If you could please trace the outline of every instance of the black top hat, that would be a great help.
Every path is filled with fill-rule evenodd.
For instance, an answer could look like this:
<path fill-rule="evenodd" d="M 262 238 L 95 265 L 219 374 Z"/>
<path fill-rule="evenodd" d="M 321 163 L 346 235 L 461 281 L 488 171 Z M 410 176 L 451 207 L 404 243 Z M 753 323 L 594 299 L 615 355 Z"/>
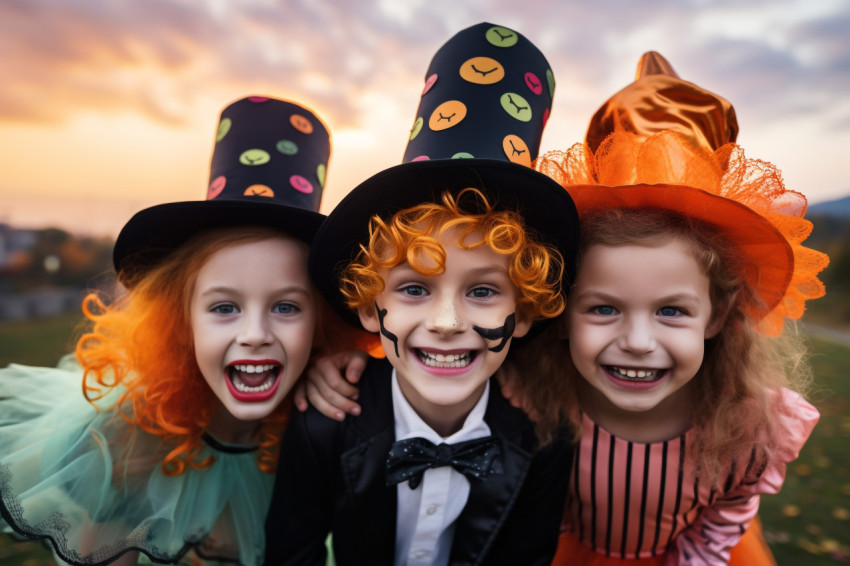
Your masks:
<path fill-rule="evenodd" d="M 537 156 L 543 129 L 549 115 L 554 87 L 553 74 L 543 54 L 527 39 L 513 30 L 488 23 L 482 23 L 461 31 L 443 45 L 434 57 L 428 70 L 420 104 L 402 164 L 380 172 L 358 185 L 332 211 L 316 236 L 310 258 L 311 276 L 336 311 L 356 325 L 358 319 L 346 305 L 338 287 L 338 274 L 355 256 L 361 244 L 369 240 L 369 219 L 375 215 L 386 218 L 401 210 L 426 202 L 439 202 L 444 190 L 456 194 L 468 187 L 480 188 L 497 210 L 518 210 L 528 227 L 542 240 L 551 243 L 564 255 L 567 278 L 571 277 L 578 238 L 578 221 L 575 207 L 567 192 L 551 179 L 528 167 Z"/>
<path fill-rule="evenodd" d="M 321 120 L 309 109 L 291 102 L 253 95 L 234 102 L 222 111 L 218 126 L 206 200 L 169 203 L 154 206 L 136 213 L 121 230 L 113 250 L 113 263 L 123 283 L 122 273 L 132 266 L 135 275 L 146 272 L 192 236 L 205 229 L 244 225 L 276 227 L 309 244 L 324 219 L 319 210 L 330 152 L 329 132 Z"/>

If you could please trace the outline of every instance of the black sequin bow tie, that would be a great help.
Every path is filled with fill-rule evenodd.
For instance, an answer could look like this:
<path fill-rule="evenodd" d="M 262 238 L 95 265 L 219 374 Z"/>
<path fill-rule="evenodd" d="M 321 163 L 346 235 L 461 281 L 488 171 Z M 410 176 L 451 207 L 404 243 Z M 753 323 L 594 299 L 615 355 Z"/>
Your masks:
<path fill-rule="evenodd" d="M 392 486 L 408 480 L 410 489 L 415 489 L 421 483 L 424 472 L 430 468 L 452 466 L 459 472 L 469 477 L 480 479 L 503 472 L 500 446 L 494 437 L 489 436 L 453 444 L 443 443 L 436 445 L 421 437 L 412 438 L 394 442 L 389 453 L 386 465 L 387 485 Z"/>

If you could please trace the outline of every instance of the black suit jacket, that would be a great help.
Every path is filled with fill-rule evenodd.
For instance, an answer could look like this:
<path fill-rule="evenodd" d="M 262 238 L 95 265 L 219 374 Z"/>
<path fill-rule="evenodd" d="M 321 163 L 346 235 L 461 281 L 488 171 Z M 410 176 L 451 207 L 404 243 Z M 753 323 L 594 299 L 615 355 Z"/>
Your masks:
<path fill-rule="evenodd" d="M 385 461 L 395 437 L 391 389 L 391 365 L 385 360 L 371 360 L 361 381 L 359 399 L 363 414 L 338 422 L 324 417 L 313 409 L 293 415 L 285 435 L 270 509 L 266 524 L 266 565 L 325 565 L 325 538 L 331 531 L 337 565 L 393 566 L 396 528 L 396 486 L 386 486 Z M 496 380 L 491 380 L 490 394 L 484 420 L 501 443 L 504 473 L 481 480 L 470 479 L 470 496 L 458 520 L 449 562 L 453 565 L 549 565 L 554 554 L 564 507 L 573 447 L 562 438 L 535 453 L 536 439 L 532 425 L 523 413 L 511 406 L 502 396 Z"/>

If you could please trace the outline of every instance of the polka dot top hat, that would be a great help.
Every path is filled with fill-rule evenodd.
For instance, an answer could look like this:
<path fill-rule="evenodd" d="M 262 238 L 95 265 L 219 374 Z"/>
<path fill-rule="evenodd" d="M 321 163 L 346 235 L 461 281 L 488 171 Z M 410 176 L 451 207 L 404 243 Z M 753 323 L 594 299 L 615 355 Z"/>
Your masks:
<path fill-rule="evenodd" d="M 785 188 L 780 171 L 771 163 L 746 158 L 743 148 L 734 143 L 738 130 L 734 109 L 726 100 L 694 84 L 680 79 L 668 61 L 655 51 L 642 55 L 635 81 L 606 101 L 590 121 L 585 141 L 565 151 L 549 152 L 538 160 L 536 167 L 562 184 L 574 199 L 581 216 L 605 208 L 649 208 L 670 210 L 712 225 L 736 246 L 746 279 L 761 301 L 745 308 L 760 332 L 769 335 L 781 334 L 785 318 L 800 319 L 805 309 L 805 301 L 823 296 L 826 291 L 816 275 L 829 264 L 827 255 L 801 245 L 813 228 L 804 217 L 808 202 L 802 194 Z"/>
<path fill-rule="evenodd" d="M 513 30 L 489 23 L 480 23 L 459 32 L 441 47 L 433 58 L 427 72 L 419 106 L 401 164 L 380 172 L 358 185 L 331 212 L 317 235 L 310 259 L 311 275 L 324 295 L 340 314 L 356 324 L 338 289 L 338 274 L 356 255 L 360 244 L 368 242 L 370 218 L 375 215 L 385 219 L 399 211 L 425 202 L 439 202 L 444 190 L 456 194 L 468 186 L 480 189 L 495 208 L 517 210 L 524 219 L 527 227 L 559 249 L 565 258 L 566 278 L 571 277 L 578 236 L 577 213 L 570 197 L 558 184 L 530 167 L 537 155 L 544 126 L 549 116 L 554 88 L 553 73 L 543 54 L 525 37 Z"/>
<path fill-rule="evenodd" d="M 295 103 L 266 97 L 252 96 L 235 101 L 222 111 L 218 125 L 206 200 L 168 203 L 147 208 L 135 214 L 122 229 L 114 247 L 113 262 L 120 279 L 125 284 L 150 269 L 172 251 L 200 231 L 212 228 L 245 225 L 276 227 L 309 244 L 325 217 L 319 211 L 330 152 L 329 130 L 312 111 Z"/>

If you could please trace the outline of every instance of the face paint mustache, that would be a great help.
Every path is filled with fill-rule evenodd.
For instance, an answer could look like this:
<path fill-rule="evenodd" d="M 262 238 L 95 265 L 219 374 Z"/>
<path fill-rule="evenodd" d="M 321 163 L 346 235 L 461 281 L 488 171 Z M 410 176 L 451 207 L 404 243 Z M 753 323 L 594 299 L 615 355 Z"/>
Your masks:
<path fill-rule="evenodd" d="M 490 351 L 497 353 L 502 351 L 513 334 L 515 330 L 515 324 L 516 316 L 514 312 L 507 316 L 503 325 L 496 328 L 490 329 L 477 326 L 473 326 L 473 330 L 488 341 L 501 340 L 497 346 L 487 349 Z M 387 313 L 387 309 L 381 309 L 376 302 L 374 304 L 378 317 L 380 329 L 380 333 L 393 343 L 395 351 L 396 357 L 400 357 L 398 346 L 398 337 L 387 329 L 384 324 L 384 320 Z"/>
<path fill-rule="evenodd" d="M 387 313 L 387 309 L 381 309 L 378 305 L 376 301 L 374 305 L 378 316 L 380 328 L 380 333 L 384 336 L 389 340 L 393 342 L 395 350 L 396 357 L 400 357 L 398 346 L 398 337 L 394 334 L 387 330 L 384 324 L 384 319 Z"/>
<path fill-rule="evenodd" d="M 498 353 L 503 349 L 513 334 L 515 329 L 515 313 L 512 313 L 506 317 L 503 326 L 492 329 L 483 328 L 478 326 L 473 326 L 473 330 L 479 334 L 486 340 L 497 340 L 501 339 L 501 342 L 496 346 L 487 350 Z"/>

